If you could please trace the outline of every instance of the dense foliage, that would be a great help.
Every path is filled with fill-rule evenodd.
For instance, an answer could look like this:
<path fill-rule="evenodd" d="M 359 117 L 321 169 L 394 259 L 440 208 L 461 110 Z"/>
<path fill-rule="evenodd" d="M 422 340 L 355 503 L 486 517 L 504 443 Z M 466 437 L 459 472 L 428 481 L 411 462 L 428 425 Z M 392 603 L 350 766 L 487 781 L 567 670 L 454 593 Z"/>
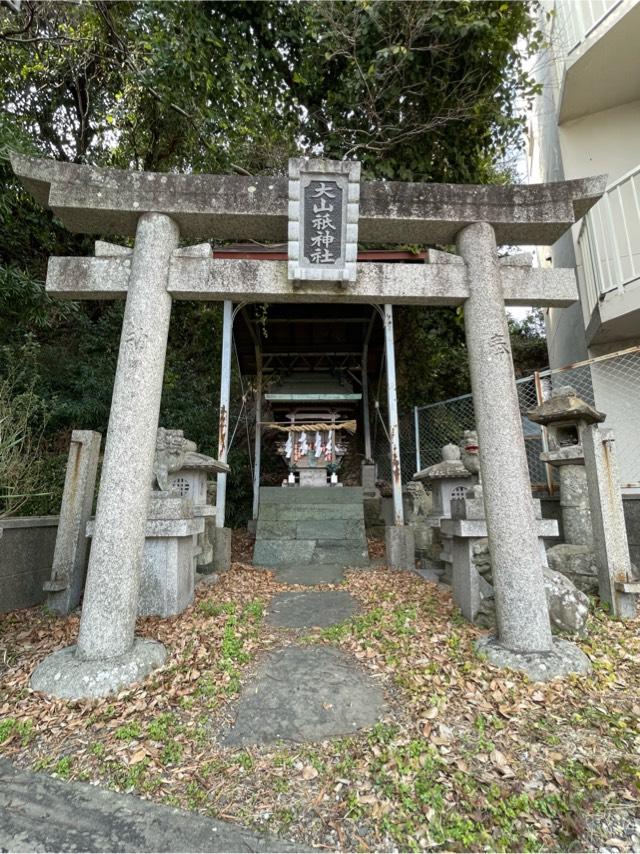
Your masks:
<path fill-rule="evenodd" d="M 63 2 L 24 0 L 16 13 L 9 5 L 0 9 L 0 144 L 4 153 L 0 163 L 0 336 L 3 358 L 0 374 L 10 369 L 38 394 L 47 413 L 46 444 L 50 498 L 32 501 L 30 510 L 56 509 L 70 428 L 106 429 L 122 312 L 119 303 L 79 304 L 53 302 L 42 289 L 49 254 L 90 254 L 92 241 L 66 232 L 48 212 L 42 210 L 14 180 L 5 155 L 8 147 L 71 161 L 138 169 L 282 174 L 289 156 L 303 152 L 361 159 L 366 177 L 406 180 L 481 182 L 506 180 L 509 156 L 521 142 L 524 103 L 535 89 L 522 68 L 522 44 L 537 44 L 529 5 L 523 2 L 423 0 L 407 3 L 379 0 L 312 2 Z M 180 426 L 207 452 L 215 451 L 220 315 L 217 306 L 187 304 L 174 306 L 162 414 L 166 426 Z M 401 402 L 405 406 L 468 390 L 460 311 L 398 310 L 398 333 L 418 358 L 399 364 Z M 250 486 L 247 479 L 233 477 L 230 501 L 241 513 Z M 240 443 L 231 460 L 236 472 L 247 471 L 247 448 Z"/>

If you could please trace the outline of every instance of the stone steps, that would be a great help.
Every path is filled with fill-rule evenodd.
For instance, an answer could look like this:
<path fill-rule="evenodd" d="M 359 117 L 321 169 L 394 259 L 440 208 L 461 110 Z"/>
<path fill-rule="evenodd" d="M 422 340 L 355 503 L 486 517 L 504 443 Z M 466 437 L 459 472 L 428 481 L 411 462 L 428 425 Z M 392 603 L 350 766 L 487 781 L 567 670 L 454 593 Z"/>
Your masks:
<path fill-rule="evenodd" d="M 361 487 L 294 488 L 264 487 L 260 493 L 260 505 L 253 559 L 256 565 L 272 567 L 294 563 L 322 565 L 367 566 L 369 561 L 363 510 L 363 495 Z"/>

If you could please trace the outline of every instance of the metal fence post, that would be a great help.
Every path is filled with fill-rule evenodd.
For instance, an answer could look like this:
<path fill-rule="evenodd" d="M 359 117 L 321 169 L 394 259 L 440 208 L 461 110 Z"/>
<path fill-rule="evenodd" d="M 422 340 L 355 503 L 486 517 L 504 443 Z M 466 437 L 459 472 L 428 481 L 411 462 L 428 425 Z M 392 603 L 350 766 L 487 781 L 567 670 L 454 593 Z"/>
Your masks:
<path fill-rule="evenodd" d="M 392 305 L 384 304 L 384 313 L 385 351 L 386 355 L 388 410 L 390 445 L 392 489 L 394 512 L 394 526 L 404 526 L 404 516 L 402 498 L 402 484 L 400 450 L 399 444 L 396 377 L 395 362 L 393 316 Z"/>

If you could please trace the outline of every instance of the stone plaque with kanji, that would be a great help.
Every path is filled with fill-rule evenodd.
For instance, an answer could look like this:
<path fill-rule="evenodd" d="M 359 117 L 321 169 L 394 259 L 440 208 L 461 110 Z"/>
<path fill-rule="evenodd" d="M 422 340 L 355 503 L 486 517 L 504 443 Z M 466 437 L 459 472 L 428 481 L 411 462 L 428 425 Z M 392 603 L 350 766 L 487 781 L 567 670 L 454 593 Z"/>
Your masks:
<path fill-rule="evenodd" d="M 329 161 L 298 158 L 289 161 L 289 280 L 355 281 L 356 273 L 360 164 L 355 162 Z"/>

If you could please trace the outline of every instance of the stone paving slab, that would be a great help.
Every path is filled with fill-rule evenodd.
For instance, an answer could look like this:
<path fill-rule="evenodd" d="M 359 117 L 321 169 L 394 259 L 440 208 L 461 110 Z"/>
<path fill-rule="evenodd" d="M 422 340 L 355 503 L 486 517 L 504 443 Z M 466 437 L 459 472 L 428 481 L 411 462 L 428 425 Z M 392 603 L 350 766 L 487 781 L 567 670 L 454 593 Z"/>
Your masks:
<path fill-rule="evenodd" d="M 43 774 L 18 769 L 8 761 L 0 759 L 0 851 L 23 852 L 41 851 L 96 852 L 269 852 L 309 850 L 273 837 L 262 836 L 242 827 L 156 804 L 130 795 L 119 794 L 86 784 L 64 782 Z"/>
<path fill-rule="evenodd" d="M 363 487 L 298 487 L 293 488 L 271 487 L 260 487 L 260 504 L 291 504 L 295 505 L 308 504 L 315 506 L 322 504 L 334 506 L 338 504 L 362 504 L 363 494 Z"/>
<path fill-rule="evenodd" d="M 309 564 L 316 548 L 316 540 L 257 539 L 254 547 L 253 562 L 258 565 L 269 566 L 277 566 L 284 561 L 298 561 Z"/>
<path fill-rule="evenodd" d="M 220 735 L 222 743 L 228 745 L 268 744 L 282 740 L 300 743 L 319 741 L 328 738 L 343 736 L 374 725 L 382 716 L 384 705 L 383 692 L 373 677 L 364 671 L 353 657 L 333 647 L 314 645 L 302 647 L 288 647 L 269 653 L 263 660 L 254 678 L 244 689 L 235 705 L 236 717 L 234 724 Z"/>
<path fill-rule="evenodd" d="M 273 568 L 278 582 L 289 584 L 296 584 L 310 586 L 325 584 L 337 583 L 344 580 L 345 566 L 340 564 L 293 563 L 295 564 L 281 564 Z"/>
<path fill-rule="evenodd" d="M 326 627 L 343 622 L 358 611 L 358 601 L 347 591 L 331 591 L 289 592 L 278 594 L 271 600 L 267 617 L 267 621 L 270 625 L 291 628 L 301 628 Z"/>
<path fill-rule="evenodd" d="M 294 505 L 266 504 L 259 509 L 259 519 L 269 521 L 302 521 L 312 519 L 321 521 L 337 519 L 363 520 L 363 504 L 326 504 L 322 505 L 298 503 Z"/>

